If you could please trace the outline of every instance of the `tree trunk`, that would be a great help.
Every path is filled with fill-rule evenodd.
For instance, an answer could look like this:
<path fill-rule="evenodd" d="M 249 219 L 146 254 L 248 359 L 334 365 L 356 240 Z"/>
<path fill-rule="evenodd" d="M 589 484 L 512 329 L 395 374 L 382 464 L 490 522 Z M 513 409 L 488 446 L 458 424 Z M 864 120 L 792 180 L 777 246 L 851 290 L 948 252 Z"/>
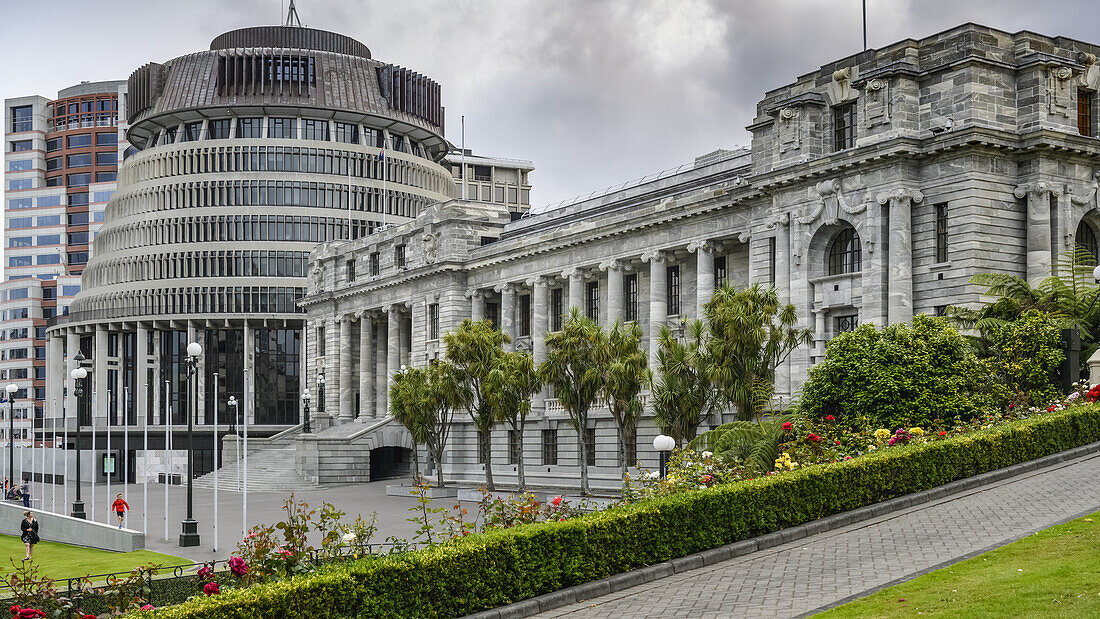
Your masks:
<path fill-rule="evenodd" d="M 517 468 L 517 476 L 518 492 L 525 491 L 524 449 L 523 430 L 523 426 L 521 423 L 517 429 L 518 438 L 516 450 Z"/>
<path fill-rule="evenodd" d="M 419 465 L 418 445 L 414 443 L 412 450 L 413 477 L 414 485 L 420 484 L 421 479 Z"/>
<path fill-rule="evenodd" d="M 437 485 L 440 489 L 444 487 L 444 476 L 442 468 L 442 462 L 443 450 L 441 449 L 432 454 L 435 462 L 437 481 Z"/>
<path fill-rule="evenodd" d="M 587 414 L 578 415 L 578 424 L 577 428 L 578 440 L 578 449 L 580 464 L 580 492 L 582 496 L 587 496 L 590 492 L 588 477 L 587 448 L 585 437 L 587 422 Z"/>
<path fill-rule="evenodd" d="M 626 481 L 628 469 L 634 463 L 627 460 L 629 451 L 627 447 L 632 441 L 636 443 L 636 430 L 632 428 L 626 428 L 620 425 L 619 432 L 619 454 L 622 467 L 622 475 L 624 482 Z"/>
<path fill-rule="evenodd" d="M 491 436 L 491 431 L 479 432 L 479 447 L 484 455 L 484 462 L 486 482 L 486 486 L 489 491 L 495 491 L 495 486 L 492 471 Z"/>

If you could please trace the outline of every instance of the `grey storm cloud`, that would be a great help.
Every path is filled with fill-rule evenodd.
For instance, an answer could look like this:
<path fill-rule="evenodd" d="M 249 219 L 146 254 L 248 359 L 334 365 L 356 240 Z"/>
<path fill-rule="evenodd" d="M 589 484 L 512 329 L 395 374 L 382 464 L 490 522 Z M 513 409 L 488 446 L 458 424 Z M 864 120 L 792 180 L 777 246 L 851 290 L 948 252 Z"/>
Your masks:
<path fill-rule="evenodd" d="M 682 164 L 715 149 L 747 145 L 756 102 L 767 92 L 827 63 L 862 50 L 860 0 L 425 0 L 421 1 L 301 0 L 295 2 L 305 25 L 349 34 L 367 44 L 376 58 L 422 72 L 443 84 L 449 140 L 460 144 L 459 117 L 466 117 L 465 144 L 477 153 L 534 160 L 534 201 L 540 205 L 555 202 Z M 192 0 L 186 3 L 148 0 L 30 2 L 0 1 L 0 97 L 37 93 L 49 96 L 81 79 L 124 79 L 135 67 L 204 48 L 219 32 L 243 26 L 278 23 L 287 0 Z M 1100 7 L 1095 0 L 1036 3 L 1032 0 L 868 0 L 868 35 L 870 47 L 926 36 L 970 20 L 1010 31 L 1025 29 L 1100 43 L 1095 27 Z M 49 39 L 25 26 L 48 19 Z"/>

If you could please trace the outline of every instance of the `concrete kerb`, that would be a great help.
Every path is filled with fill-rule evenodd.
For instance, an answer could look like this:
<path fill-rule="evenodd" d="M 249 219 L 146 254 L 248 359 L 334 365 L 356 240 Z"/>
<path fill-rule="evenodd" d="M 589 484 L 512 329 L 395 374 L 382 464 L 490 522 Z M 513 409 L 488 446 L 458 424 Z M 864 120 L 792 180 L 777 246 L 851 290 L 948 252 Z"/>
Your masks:
<path fill-rule="evenodd" d="M 542 595 L 526 600 L 466 616 L 472 618 L 514 618 L 530 616 L 603 595 L 628 589 L 634 586 L 710 565 L 803 538 L 945 498 L 949 496 L 1089 455 L 1100 453 L 1100 441 L 1084 446 L 948 483 L 931 489 L 881 502 L 786 529 L 674 559 L 670 561 L 640 568 L 606 578 Z M 604 591 L 593 596 L 593 591 Z"/>

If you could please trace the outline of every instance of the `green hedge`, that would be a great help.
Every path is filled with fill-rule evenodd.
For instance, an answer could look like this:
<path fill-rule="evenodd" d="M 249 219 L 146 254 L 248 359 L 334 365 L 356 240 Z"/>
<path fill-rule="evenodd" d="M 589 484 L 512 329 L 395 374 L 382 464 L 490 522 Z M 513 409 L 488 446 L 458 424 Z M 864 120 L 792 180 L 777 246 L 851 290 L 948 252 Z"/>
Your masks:
<path fill-rule="evenodd" d="M 370 558 L 283 581 L 251 587 L 159 610 L 156 617 L 174 619 L 208 618 L 341 617 L 448 617 L 471 613 L 778 530 L 1100 440 L 1100 406 L 1089 405 L 947 440 L 888 449 L 844 462 L 801 469 L 791 473 L 657 499 L 561 522 L 533 525 L 471 536 L 449 544 L 394 557 Z"/>

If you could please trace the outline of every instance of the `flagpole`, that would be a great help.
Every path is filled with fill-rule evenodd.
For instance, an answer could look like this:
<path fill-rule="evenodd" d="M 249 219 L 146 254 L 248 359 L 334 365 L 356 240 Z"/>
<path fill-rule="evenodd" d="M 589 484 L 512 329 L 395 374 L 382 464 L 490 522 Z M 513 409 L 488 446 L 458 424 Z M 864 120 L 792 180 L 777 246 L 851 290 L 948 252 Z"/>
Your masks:
<path fill-rule="evenodd" d="M 220 393 L 218 388 L 219 376 L 217 372 L 213 373 L 214 385 L 213 422 L 213 453 L 212 458 L 214 486 L 213 501 L 213 551 L 217 553 L 218 533 L 217 523 L 218 521 L 218 442 L 217 438 L 218 424 L 218 398 Z"/>
<path fill-rule="evenodd" d="M 122 481 L 124 489 L 124 500 L 128 501 L 128 490 L 129 478 L 128 474 L 129 464 L 128 438 L 129 416 L 129 386 L 124 388 L 123 414 L 124 430 L 124 445 L 122 462 L 123 466 L 123 472 Z"/>
<path fill-rule="evenodd" d="M 465 156 L 466 150 L 464 144 L 464 115 L 462 115 L 460 124 L 461 126 L 461 156 L 460 154 L 461 167 L 462 189 L 463 189 L 461 198 L 464 200 L 468 199 L 467 169 L 465 163 Z"/>
<path fill-rule="evenodd" d="M 147 411 L 146 417 L 143 421 L 143 475 L 143 533 L 148 537 L 148 491 L 149 463 L 148 432 L 149 418 L 153 411 Z"/>
<path fill-rule="evenodd" d="M 56 398 L 54 398 L 52 403 L 53 413 L 53 422 L 51 427 L 52 433 L 51 448 L 51 511 L 56 512 Z"/>
<path fill-rule="evenodd" d="M 168 511 L 169 506 L 168 491 L 170 480 L 172 461 L 172 409 L 170 401 L 170 381 L 165 379 L 165 403 L 167 415 L 167 439 L 165 443 L 165 469 L 164 492 L 164 533 L 166 542 L 170 540 L 169 532 Z"/>
<path fill-rule="evenodd" d="M 247 403 L 249 400 L 249 374 L 246 367 L 243 372 L 243 378 L 244 396 L 240 405 L 245 412 L 242 416 L 243 432 L 243 468 L 242 491 L 242 524 L 243 530 L 242 539 L 248 534 L 247 513 L 247 447 L 248 425 L 248 414 Z"/>
<path fill-rule="evenodd" d="M 93 462 L 91 468 L 92 472 L 91 476 L 90 485 L 92 521 L 95 522 L 98 513 L 95 508 L 95 496 L 96 498 L 95 486 L 97 473 L 96 471 L 97 467 L 96 462 L 97 457 L 96 452 L 95 418 L 98 412 L 98 408 L 97 393 L 93 387 L 92 398 L 93 396 L 93 407 L 91 423 L 91 449 Z"/>
<path fill-rule="evenodd" d="M 862 0 L 862 15 L 863 37 L 863 49 L 865 52 L 868 48 L 867 41 L 867 19 L 866 4 L 866 0 Z"/>
<path fill-rule="evenodd" d="M 112 390 L 108 389 L 107 394 L 106 434 L 106 458 L 105 462 L 110 462 L 110 468 L 105 467 L 106 479 L 106 499 L 109 506 L 112 502 L 111 491 L 111 477 L 115 467 L 113 455 L 111 451 L 111 437 L 110 433 L 111 427 L 111 416 L 113 407 L 117 411 L 117 406 L 112 407 L 113 402 Z M 110 519 L 105 520 L 109 523 Z"/>

